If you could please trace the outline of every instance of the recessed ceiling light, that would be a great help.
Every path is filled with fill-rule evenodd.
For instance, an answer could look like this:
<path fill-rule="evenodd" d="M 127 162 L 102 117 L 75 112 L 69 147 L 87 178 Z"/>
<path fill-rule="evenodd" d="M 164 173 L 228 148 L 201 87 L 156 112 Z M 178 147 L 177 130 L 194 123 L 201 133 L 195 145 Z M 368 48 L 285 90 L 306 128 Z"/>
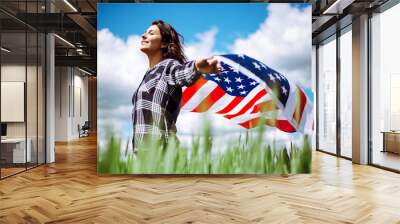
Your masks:
<path fill-rule="evenodd" d="M 70 42 L 60 36 L 56 34 L 53 35 L 68 45 L 74 48 L 75 48 L 75 45 L 74 45 Z"/>
<path fill-rule="evenodd" d="M 64 1 L 73 11 L 78 12 L 78 10 L 69 2 L 67 1 L 69 0 L 64 0 Z"/>
<path fill-rule="evenodd" d="M 78 71 L 79 70 L 84 73 L 90 76 L 93 75 L 87 71 L 82 69 L 78 67 Z"/>
<path fill-rule="evenodd" d="M 7 53 L 10 53 L 12 51 L 4 47 L 1 47 L 1 51 L 3 51 Z"/>

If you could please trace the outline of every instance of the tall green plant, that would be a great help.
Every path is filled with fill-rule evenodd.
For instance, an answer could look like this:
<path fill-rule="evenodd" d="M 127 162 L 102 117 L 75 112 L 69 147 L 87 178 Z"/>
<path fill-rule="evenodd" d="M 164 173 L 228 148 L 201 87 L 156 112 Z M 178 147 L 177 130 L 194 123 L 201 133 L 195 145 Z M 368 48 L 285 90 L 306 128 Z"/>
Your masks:
<path fill-rule="evenodd" d="M 190 150 L 180 144 L 175 138 L 171 138 L 168 142 L 164 142 L 148 140 L 139 148 L 138 152 L 129 154 L 123 158 L 120 153 L 121 145 L 121 140 L 112 132 L 108 132 L 106 147 L 103 152 L 99 154 L 98 163 L 98 173 L 162 174 L 240 174 L 244 173 L 251 174 L 286 174 L 307 173 L 311 172 L 311 147 L 309 143 L 309 136 L 304 135 L 303 144 L 299 146 L 291 143 L 290 148 L 282 147 L 280 148 L 276 147 L 274 142 L 270 143 L 264 142 L 264 135 L 265 125 L 259 125 L 256 135 L 247 132 L 243 142 L 242 137 L 233 140 L 227 141 L 227 149 L 223 152 L 212 155 L 213 142 L 211 126 L 208 122 L 203 129 L 203 135 L 192 137 L 192 145 Z"/>

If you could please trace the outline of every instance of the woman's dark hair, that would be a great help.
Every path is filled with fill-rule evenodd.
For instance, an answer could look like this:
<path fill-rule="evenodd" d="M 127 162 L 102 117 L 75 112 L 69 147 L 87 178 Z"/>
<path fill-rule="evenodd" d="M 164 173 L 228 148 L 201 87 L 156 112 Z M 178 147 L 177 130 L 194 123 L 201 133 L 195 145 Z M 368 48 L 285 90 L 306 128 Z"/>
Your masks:
<path fill-rule="evenodd" d="M 186 57 L 184 54 L 182 45 L 184 40 L 183 41 L 183 36 L 177 32 L 176 31 L 171 25 L 161 20 L 156 20 L 152 22 L 152 25 L 157 25 L 160 31 L 162 39 L 162 42 L 166 44 L 167 46 L 166 48 L 162 48 L 162 55 L 163 59 L 168 58 L 176 59 L 177 60 L 181 63 L 187 62 L 186 61 Z"/>

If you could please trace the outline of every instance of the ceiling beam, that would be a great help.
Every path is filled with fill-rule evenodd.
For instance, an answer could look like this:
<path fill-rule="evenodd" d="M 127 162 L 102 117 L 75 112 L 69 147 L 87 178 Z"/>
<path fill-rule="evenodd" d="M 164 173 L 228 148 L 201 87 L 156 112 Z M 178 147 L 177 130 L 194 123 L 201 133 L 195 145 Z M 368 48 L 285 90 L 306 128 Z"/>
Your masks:
<path fill-rule="evenodd" d="M 97 62 L 96 58 L 89 56 L 55 56 L 55 65 L 58 66 L 72 66 L 87 67 L 91 69 L 92 71 L 96 71 L 97 63 Z"/>
<path fill-rule="evenodd" d="M 342 14 L 345 8 L 346 8 L 354 2 L 356 1 L 354 0 L 336 0 L 325 9 L 322 14 Z"/>
<path fill-rule="evenodd" d="M 87 38 L 87 40 L 91 46 L 96 46 L 96 42 L 97 30 L 88 22 L 86 18 L 79 14 L 68 14 L 67 16 L 85 31 L 86 33 L 90 38 Z"/>

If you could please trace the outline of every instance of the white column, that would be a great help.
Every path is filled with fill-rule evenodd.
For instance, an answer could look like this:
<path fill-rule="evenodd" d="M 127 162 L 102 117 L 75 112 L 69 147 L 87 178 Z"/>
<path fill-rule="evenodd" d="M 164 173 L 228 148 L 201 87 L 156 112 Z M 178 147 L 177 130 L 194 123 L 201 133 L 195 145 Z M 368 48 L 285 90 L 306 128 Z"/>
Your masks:
<path fill-rule="evenodd" d="M 46 163 L 51 163 L 55 161 L 54 134 L 55 136 L 55 57 L 54 50 L 55 46 L 54 41 L 54 34 L 47 34 L 46 39 L 46 50 L 47 48 L 46 57 L 47 65 L 46 70 L 47 68 L 46 75 L 46 86 L 47 84 L 46 101 L 47 104 L 46 109 L 46 142 L 47 146 L 46 151 Z"/>
<path fill-rule="evenodd" d="M 352 87 L 353 100 L 352 103 L 352 162 L 359 164 L 367 164 L 368 160 L 368 75 L 368 16 L 365 14 L 353 19 L 352 28 L 352 74 L 353 72 Z"/>
<path fill-rule="evenodd" d="M 50 163 L 55 162 L 55 147 L 54 143 L 55 127 L 55 45 L 54 34 L 50 33 L 46 35 L 46 163 Z M 46 1 L 46 12 L 54 12 L 54 6 L 50 1 Z"/>

